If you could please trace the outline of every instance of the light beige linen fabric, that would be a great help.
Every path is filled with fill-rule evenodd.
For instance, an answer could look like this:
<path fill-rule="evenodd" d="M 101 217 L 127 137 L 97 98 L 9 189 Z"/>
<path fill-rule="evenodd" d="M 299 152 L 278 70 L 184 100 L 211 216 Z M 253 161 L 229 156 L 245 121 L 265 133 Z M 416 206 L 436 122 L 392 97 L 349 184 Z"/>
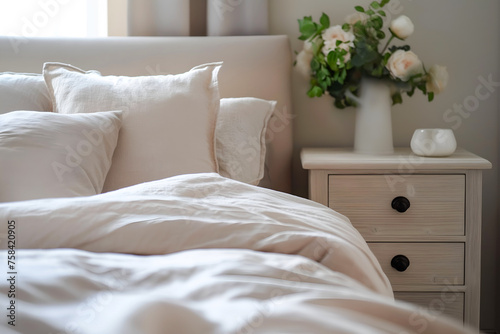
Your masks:
<path fill-rule="evenodd" d="M 342 333 L 448 333 L 470 333 L 459 324 L 423 311 L 416 306 L 394 301 L 389 281 L 363 238 L 345 217 L 322 205 L 305 199 L 231 180 L 214 173 L 183 175 L 143 184 L 96 196 L 23 202 L 0 206 L 0 221 L 17 217 L 16 228 L 23 232 L 18 244 L 22 273 L 22 284 L 17 284 L 19 312 L 16 328 L 0 322 L 1 333 L 60 333 L 66 331 L 94 334 L 135 333 Z M 0 302 L 7 306 L 8 279 L 0 281 Z M 7 235 L 7 224 L 0 224 L 0 235 Z M 67 248 L 48 250 L 39 248 Z"/>
<path fill-rule="evenodd" d="M 92 195 L 101 193 L 105 178 L 111 165 L 111 160 L 117 143 L 121 121 L 121 111 L 117 111 L 88 114 L 71 114 L 65 115 L 48 112 L 26 111 L 15 111 L 0 115 L 0 202 L 5 202 L 56 197 L 68 197 Z"/>
<path fill-rule="evenodd" d="M 216 125 L 216 157 L 219 167 L 219 173 L 224 176 L 247 183 L 257 185 L 263 177 L 265 172 L 266 144 L 265 140 L 267 125 L 276 105 L 276 101 L 269 101 L 256 98 L 247 97 L 243 98 L 225 98 L 220 100 L 221 106 Z M 42 75 L 38 74 L 10 73 L 0 73 L 0 114 L 16 110 L 29 110 L 52 111 L 52 104 L 50 95 Z"/>
<path fill-rule="evenodd" d="M 221 99 L 220 110 L 217 122 L 216 133 L 216 150 L 219 167 L 219 173 L 223 176 L 246 183 L 257 185 L 264 176 L 266 152 L 266 135 L 267 125 L 276 105 L 276 101 L 270 101 L 248 97 L 242 98 L 227 98 Z"/>
<path fill-rule="evenodd" d="M 371 291 L 351 277 L 331 270 L 305 257 L 237 249 L 207 249 L 191 250 L 165 255 L 142 256 L 125 254 L 97 253 L 71 249 L 37 250 L 18 250 L 21 259 L 23 274 L 17 288 L 19 309 L 15 328 L 7 324 L 8 318 L 0 323 L 0 331 L 4 334 L 47 333 L 118 334 L 198 333 L 209 334 L 271 334 L 294 333 L 339 334 L 471 334 L 478 332 L 464 328 L 462 324 L 426 311 L 418 306 L 397 301 Z M 0 301 L 8 305 L 9 280 L 0 280 Z"/>
<path fill-rule="evenodd" d="M 52 111 L 52 106 L 50 97 L 45 84 L 43 76 L 39 74 L 5 72 L 0 74 L 0 114 L 20 110 L 45 111 Z"/>
<path fill-rule="evenodd" d="M 103 191 L 105 192 L 144 182 L 182 174 L 218 171 L 215 155 L 215 124 L 220 102 L 217 76 L 222 63 L 214 63 L 198 66 L 183 74 L 129 77 L 125 76 L 101 76 L 97 71 L 84 71 L 71 65 L 59 63 L 45 63 L 43 72 L 46 83 L 52 98 L 55 113 L 89 113 L 107 110 L 124 110 L 123 123 L 111 168 L 106 179 Z"/>

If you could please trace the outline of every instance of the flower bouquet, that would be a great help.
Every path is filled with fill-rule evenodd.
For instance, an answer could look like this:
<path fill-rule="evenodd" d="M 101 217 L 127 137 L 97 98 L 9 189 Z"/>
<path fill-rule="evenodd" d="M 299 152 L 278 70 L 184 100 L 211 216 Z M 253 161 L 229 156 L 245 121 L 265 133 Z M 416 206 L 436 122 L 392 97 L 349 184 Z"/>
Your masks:
<path fill-rule="evenodd" d="M 342 109 L 348 106 L 356 106 L 356 98 L 360 93 L 361 82 L 365 78 L 377 79 L 391 85 L 392 104 L 402 103 L 402 93 L 412 96 L 417 89 L 427 96 L 429 101 L 433 100 L 435 93 L 439 93 L 447 86 L 448 74 L 444 66 L 434 65 L 428 71 L 416 54 L 410 50 L 410 45 L 390 45 L 395 39 L 405 41 L 414 31 L 414 25 L 408 17 L 403 15 L 390 22 L 388 33 L 384 29 L 384 22 L 387 17 L 384 8 L 391 0 L 372 1 L 368 9 L 361 6 L 355 6 L 356 12 L 346 17 L 344 25 L 330 25 L 330 18 L 324 12 L 317 24 L 310 16 L 299 20 L 300 40 L 304 40 L 304 48 L 297 56 L 295 65 L 300 72 L 310 79 L 309 97 L 319 97 L 328 92 L 335 100 L 335 106 Z"/>

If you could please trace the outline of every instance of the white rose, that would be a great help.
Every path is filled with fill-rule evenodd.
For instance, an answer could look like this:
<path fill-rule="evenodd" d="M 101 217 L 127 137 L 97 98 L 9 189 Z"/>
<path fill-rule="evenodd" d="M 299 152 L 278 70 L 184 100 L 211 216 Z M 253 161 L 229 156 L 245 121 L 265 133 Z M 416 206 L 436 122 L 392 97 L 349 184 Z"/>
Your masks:
<path fill-rule="evenodd" d="M 354 34 L 350 31 L 344 31 L 340 25 L 336 25 L 329 28 L 323 32 L 322 37 L 324 41 L 324 46 L 322 52 L 327 56 L 329 52 L 337 48 L 336 44 L 338 40 L 339 41 L 344 42 L 337 47 L 345 50 L 349 52 L 349 48 L 354 46 L 353 42 L 355 38 Z M 345 57 L 345 59 L 350 58 L 350 52 Z"/>
<path fill-rule="evenodd" d="M 354 41 L 355 37 L 352 31 L 345 31 L 343 30 L 341 25 L 337 25 L 329 28 L 323 32 L 322 37 L 324 41 L 331 41 L 335 40 L 335 41 L 339 40 L 343 42 L 350 42 Z"/>
<path fill-rule="evenodd" d="M 408 81 L 410 78 L 412 76 L 423 72 L 423 65 L 417 55 L 411 51 L 398 50 L 392 54 L 388 61 L 386 67 L 390 72 L 393 77 L 401 79 L 403 81 Z"/>
<path fill-rule="evenodd" d="M 438 94 L 442 92 L 446 87 L 448 83 L 449 76 L 446 66 L 434 65 L 428 71 L 429 76 L 427 83 L 427 89 L 429 92 L 433 92 Z"/>
<path fill-rule="evenodd" d="M 357 22 L 360 21 L 363 23 L 364 23 L 368 20 L 369 16 L 367 14 L 358 12 L 353 13 L 345 17 L 345 22 L 351 25 L 353 25 Z"/>
<path fill-rule="evenodd" d="M 390 30 L 400 39 L 404 40 L 414 33 L 414 26 L 411 20 L 407 16 L 403 15 L 397 18 L 391 22 L 390 26 Z"/>
<path fill-rule="evenodd" d="M 312 60 L 313 56 L 312 52 L 309 52 L 305 50 L 303 50 L 297 55 L 296 59 L 296 63 L 295 65 L 298 72 L 304 76 L 304 77 L 309 78 L 311 74 L 311 68 L 310 64 Z"/>

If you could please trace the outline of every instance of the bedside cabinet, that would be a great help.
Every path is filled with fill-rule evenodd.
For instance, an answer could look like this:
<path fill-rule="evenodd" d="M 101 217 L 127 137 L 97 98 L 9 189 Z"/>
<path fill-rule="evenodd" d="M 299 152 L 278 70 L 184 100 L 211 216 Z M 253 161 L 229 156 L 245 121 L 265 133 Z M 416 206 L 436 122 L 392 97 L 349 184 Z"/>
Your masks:
<path fill-rule="evenodd" d="M 301 151 L 302 166 L 309 171 L 309 198 L 346 215 L 366 240 L 391 282 L 396 298 L 420 305 L 430 311 L 449 315 L 475 328 L 479 328 L 482 170 L 491 168 L 490 162 L 464 150 L 457 150 L 452 156 L 439 158 L 425 158 L 414 155 L 409 148 L 396 149 L 393 155 L 369 155 L 353 153 L 351 149 L 322 149 L 306 148 Z"/>

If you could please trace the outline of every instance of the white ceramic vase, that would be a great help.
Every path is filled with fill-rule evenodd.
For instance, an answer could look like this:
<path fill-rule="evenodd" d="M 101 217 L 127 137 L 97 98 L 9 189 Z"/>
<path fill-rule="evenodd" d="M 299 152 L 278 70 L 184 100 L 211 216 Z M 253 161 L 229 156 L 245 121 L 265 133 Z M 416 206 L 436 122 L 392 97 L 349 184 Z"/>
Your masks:
<path fill-rule="evenodd" d="M 394 152 L 392 132 L 392 122 L 391 118 L 392 100 L 390 87 L 386 84 L 378 80 L 365 78 L 361 84 L 361 96 L 356 99 L 357 104 L 355 129 L 354 152 L 364 154 L 390 154 Z"/>

